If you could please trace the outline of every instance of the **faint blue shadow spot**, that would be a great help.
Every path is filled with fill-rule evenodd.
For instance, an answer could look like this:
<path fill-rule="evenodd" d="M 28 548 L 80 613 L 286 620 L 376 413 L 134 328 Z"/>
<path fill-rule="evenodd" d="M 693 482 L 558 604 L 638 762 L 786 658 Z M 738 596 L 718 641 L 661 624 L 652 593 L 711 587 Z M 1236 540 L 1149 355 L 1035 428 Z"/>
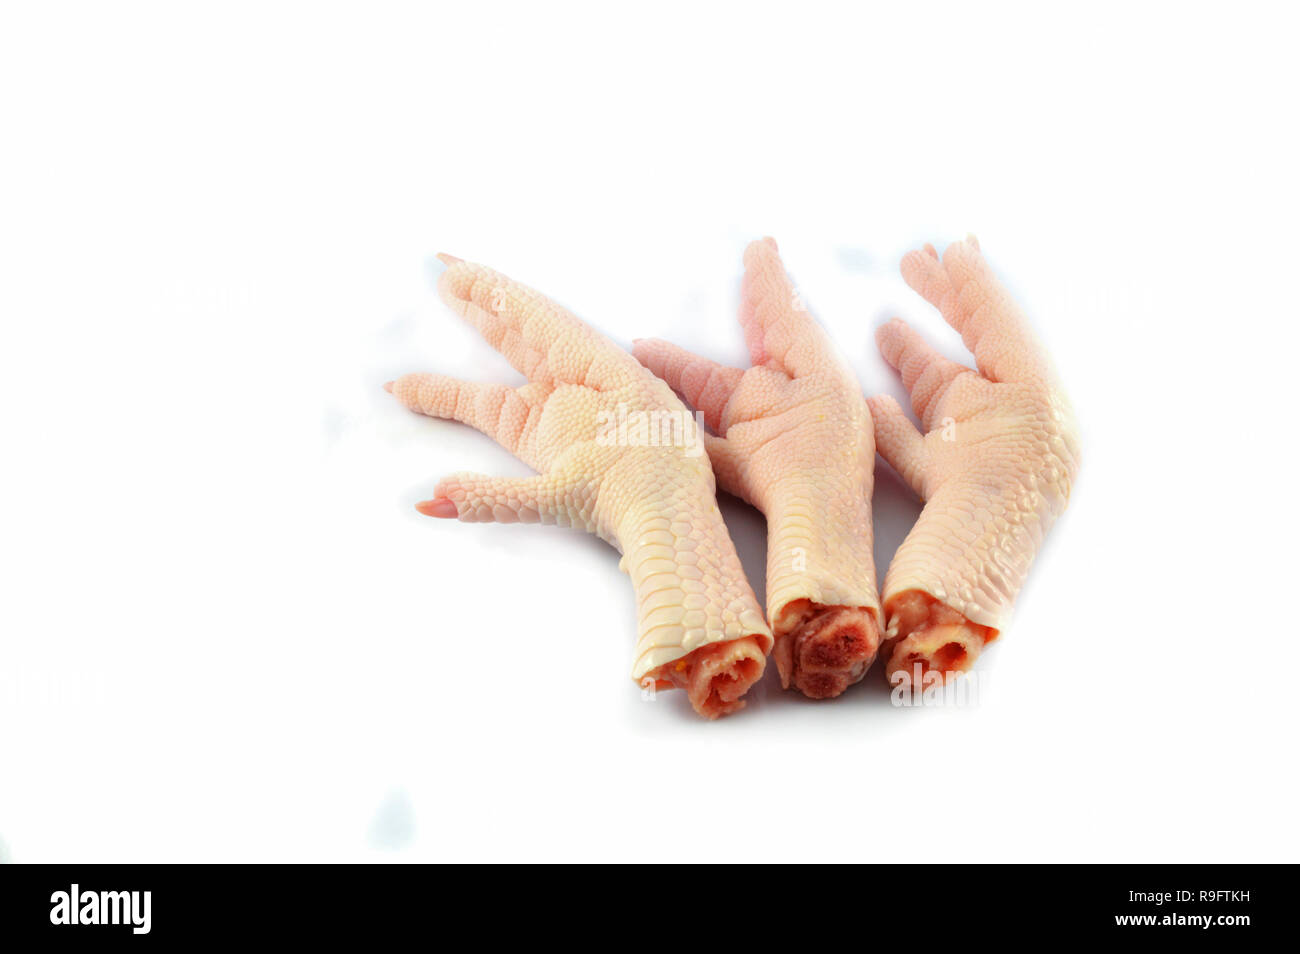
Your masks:
<path fill-rule="evenodd" d="M 399 850 L 406 847 L 412 842 L 415 832 L 415 817 L 414 806 L 404 790 L 393 790 L 385 796 L 371 824 L 368 837 L 371 847 L 383 850 Z"/>

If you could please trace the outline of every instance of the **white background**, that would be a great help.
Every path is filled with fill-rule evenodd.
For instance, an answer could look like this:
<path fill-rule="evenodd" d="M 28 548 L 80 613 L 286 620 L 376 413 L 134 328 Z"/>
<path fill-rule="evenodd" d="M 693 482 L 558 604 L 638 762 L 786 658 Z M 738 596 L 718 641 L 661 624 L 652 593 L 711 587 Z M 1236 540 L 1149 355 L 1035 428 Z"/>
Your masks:
<path fill-rule="evenodd" d="M 113 5 L 7 4 L 0 15 L 0 456 L 0 854 L 17 861 L 430 859 L 1296 861 L 1296 515 L 1297 189 L 1295 26 L 1282 7 L 929 4 L 623 5 Z M 897 313 L 960 358 L 961 341 L 897 276 L 899 256 L 927 240 L 941 246 L 972 230 L 1052 351 L 1081 418 L 1086 456 L 1071 506 L 1039 558 L 1011 629 L 980 661 L 978 707 L 895 709 L 877 670 L 837 702 L 811 703 L 765 680 L 741 715 L 705 724 L 676 692 L 646 703 L 628 676 L 635 625 L 632 590 L 606 545 L 563 529 L 435 522 L 411 509 L 448 471 L 528 472 L 480 434 L 404 412 L 379 386 L 410 369 L 512 383 L 512 370 L 435 298 L 435 252 L 483 261 L 555 297 L 619 341 L 661 335 L 734 363 L 746 354 L 735 318 L 744 243 L 773 234 L 804 299 L 855 365 L 867 393 L 903 391 L 872 345 L 873 328 Z M 880 575 L 919 507 L 882 463 L 875 500 Z M 756 590 L 762 591 L 764 522 L 730 499 L 723 508 Z"/>

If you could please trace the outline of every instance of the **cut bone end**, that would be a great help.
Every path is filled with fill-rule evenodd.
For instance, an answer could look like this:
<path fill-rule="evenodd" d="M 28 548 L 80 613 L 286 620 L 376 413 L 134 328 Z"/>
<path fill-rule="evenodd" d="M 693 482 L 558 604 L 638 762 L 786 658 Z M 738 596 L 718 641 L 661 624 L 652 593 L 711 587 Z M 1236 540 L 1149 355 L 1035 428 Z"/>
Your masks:
<path fill-rule="evenodd" d="M 863 678 L 876 656 L 880 640 L 879 626 L 874 611 L 862 607 L 826 606 L 803 599 L 790 602 L 778 612 L 774 628 L 776 641 L 773 653 L 784 688 L 795 687 L 808 697 L 818 699 L 835 697 Z"/>
<path fill-rule="evenodd" d="M 762 675 L 765 664 L 765 655 L 756 636 L 747 636 L 700 647 L 684 657 L 662 665 L 649 673 L 646 678 L 653 679 L 657 688 L 675 687 L 684 689 L 695 711 L 706 718 L 715 719 L 743 708 L 745 704 L 742 698 L 748 690 Z"/>
<path fill-rule="evenodd" d="M 903 680 L 913 682 L 931 672 L 943 673 L 945 678 L 970 669 L 983 648 L 998 635 L 998 630 L 971 622 L 956 610 L 940 602 L 929 594 L 919 590 L 910 590 L 891 598 L 886 603 L 890 634 L 884 645 L 886 678 L 892 686 Z"/>

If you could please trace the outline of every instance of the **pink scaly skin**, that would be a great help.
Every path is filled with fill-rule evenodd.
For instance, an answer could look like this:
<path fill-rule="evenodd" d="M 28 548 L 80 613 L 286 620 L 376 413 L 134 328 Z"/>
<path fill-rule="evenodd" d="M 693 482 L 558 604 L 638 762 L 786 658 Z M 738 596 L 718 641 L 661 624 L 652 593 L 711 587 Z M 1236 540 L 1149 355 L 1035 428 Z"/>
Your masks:
<path fill-rule="evenodd" d="M 448 267 L 438 282 L 441 296 L 529 379 L 521 388 L 477 384 L 435 374 L 409 374 L 384 386 L 408 408 L 431 416 L 460 421 L 484 432 L 540 473 L 520 480 L 461 473 L 444 479 L 417 509 L 426 515 L 465 521 L 538 522 L 578 527 L 600 536 L 624 553 L 620 566 L 632 577 L 640 616 L 632 677 L 643 686 L 684 688 L 695 711 L 711 719 L 742 708 L 744 692 L 760 677 L 773 641 L 716 505 L 714 478 L 689 413 L 666 385 L 647 372 L 628 354 L 547 298 L 483 266 L 440 255 Z M 633 428 L 621 430 L 614 422 L 632 419 Z"/>
<path fill-rule="evenodd" d="M 938 309 L 975 356 L 978 372 L 939 355 L 907 324 L 896 318 L 876 333 L 881 354 L 900 373 L 926 433 L 922 435 L 890 396 L 869 399 L 879 452 L 927 504 L 893 559 L 884 583 L 886 677 L 896 686 L 935 671 L 947 676 L 969 668 L 979 653 L 1003 628 L 1044 535 L 1065 508 L 1080 460 L 1075 419 L 1052 366 L 1005 289 L 994 277 L 973 237 L 950 245 L 941 259 L 932 246 L 906 254 L 900 267 L 907 283 Z"/>
<path fill-rule="evenodd" d="M 782 265 L 775 242 L 769 238 L 753 242 L 746 251 L 740 320 L 751 352 L 751 369 L 728 368 L 660 340 L 634 341 L 634 355 L 700 410 L 713 432 L 705 440 L 720 486 L 763 511 L 768 523 L 767 606 L 776 641 L 773 653 L 784 687 L 794 686 L 813 699 L 837 696 L 865 675 L 878 650 L 880 610 L 872 554 L 871 500 L 875 451 L 871 418 L 854 374 L 839 358 L 827 336 L 798 299 Z"/>

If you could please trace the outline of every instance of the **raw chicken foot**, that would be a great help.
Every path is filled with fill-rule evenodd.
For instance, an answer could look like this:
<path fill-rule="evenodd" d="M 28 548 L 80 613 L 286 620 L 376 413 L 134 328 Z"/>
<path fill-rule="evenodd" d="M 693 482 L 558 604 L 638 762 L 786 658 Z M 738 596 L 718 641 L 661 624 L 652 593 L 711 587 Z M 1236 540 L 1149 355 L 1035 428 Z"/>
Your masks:
<path fill-rule="evenodd" d="M 925 435 L 918 431 L 895 400 L 884 395 L 869 399 L 879 452 L 927 504 L 895 556 L 884 581 L 886 677 L 895 685 L 936 670 L 946 677 L 969 668 L 984 646 L 1001 632 L 1043 537 L 1066 506 L 1080 459 L 1074 416 L 1049 361 L 1004 287 L 994 278 L 973 237 L 949 246 L 941 260 L 932 245 L 905 255 L 900 268 L 907 283 L 940 311 L 975 356 L 978 373 L 940 355 L 899 318 L 878 329 L 877 340 L 882 356 L 900 372 Z"/>
<path fill-rule="evenodd" d="M 740 317 L 754 365 L 747 370 L 726 367 L 658 339 L 633 342 L 636 357 L 701 411 L 713 434 L 705 439 L 721 488 L 751 503 L 765 514 L 768 522 L 767 607 L 776 641 L 773 653 L 784 688 L 793 685 L 812 698 L 834 697 L 862 678 L 875 657 L 879 640 L 880 606 L 875 583 L 870 506 L 875 452 L 870 415 L 852 371 L 839 359 L 828 337 L 799 301 L 781 263 L 775 242 L 771 238 L 753 242 L 746 251 Z"/>
<path fill-rule="evenodd" d="M 464 521 L 537 522 L 582 528 L 615 545 L 624 555 L 620 565 L 632 577 L 638 606 L 638 635 L 632 675 L 642 686 L 684 687 L 695 710 L 710 719 L 742 708 L 744 692 L 760 677 L 773 642 L 716 505 L 714 476 L 698 442 L 689 413 L 666 385 L 643 369 L 631 356 L 547 298 L 483 266 L 440 255 L 448 267 L 439 280 L 439 294 L 529 379 L 522 387 L 483 385 L 434 374 L 408 374 L 384 386 L 408 408 L 435 417 L 457 420 L 484 432 L 540 473 L 520 480 L 459 473 L 440 481 L 431 500 L 416 505 L 421 514 Z M 612 422 L 642 412 L 661 415 L 651 420 L 676 422 L 678 443 L 623 440 Z"/>

